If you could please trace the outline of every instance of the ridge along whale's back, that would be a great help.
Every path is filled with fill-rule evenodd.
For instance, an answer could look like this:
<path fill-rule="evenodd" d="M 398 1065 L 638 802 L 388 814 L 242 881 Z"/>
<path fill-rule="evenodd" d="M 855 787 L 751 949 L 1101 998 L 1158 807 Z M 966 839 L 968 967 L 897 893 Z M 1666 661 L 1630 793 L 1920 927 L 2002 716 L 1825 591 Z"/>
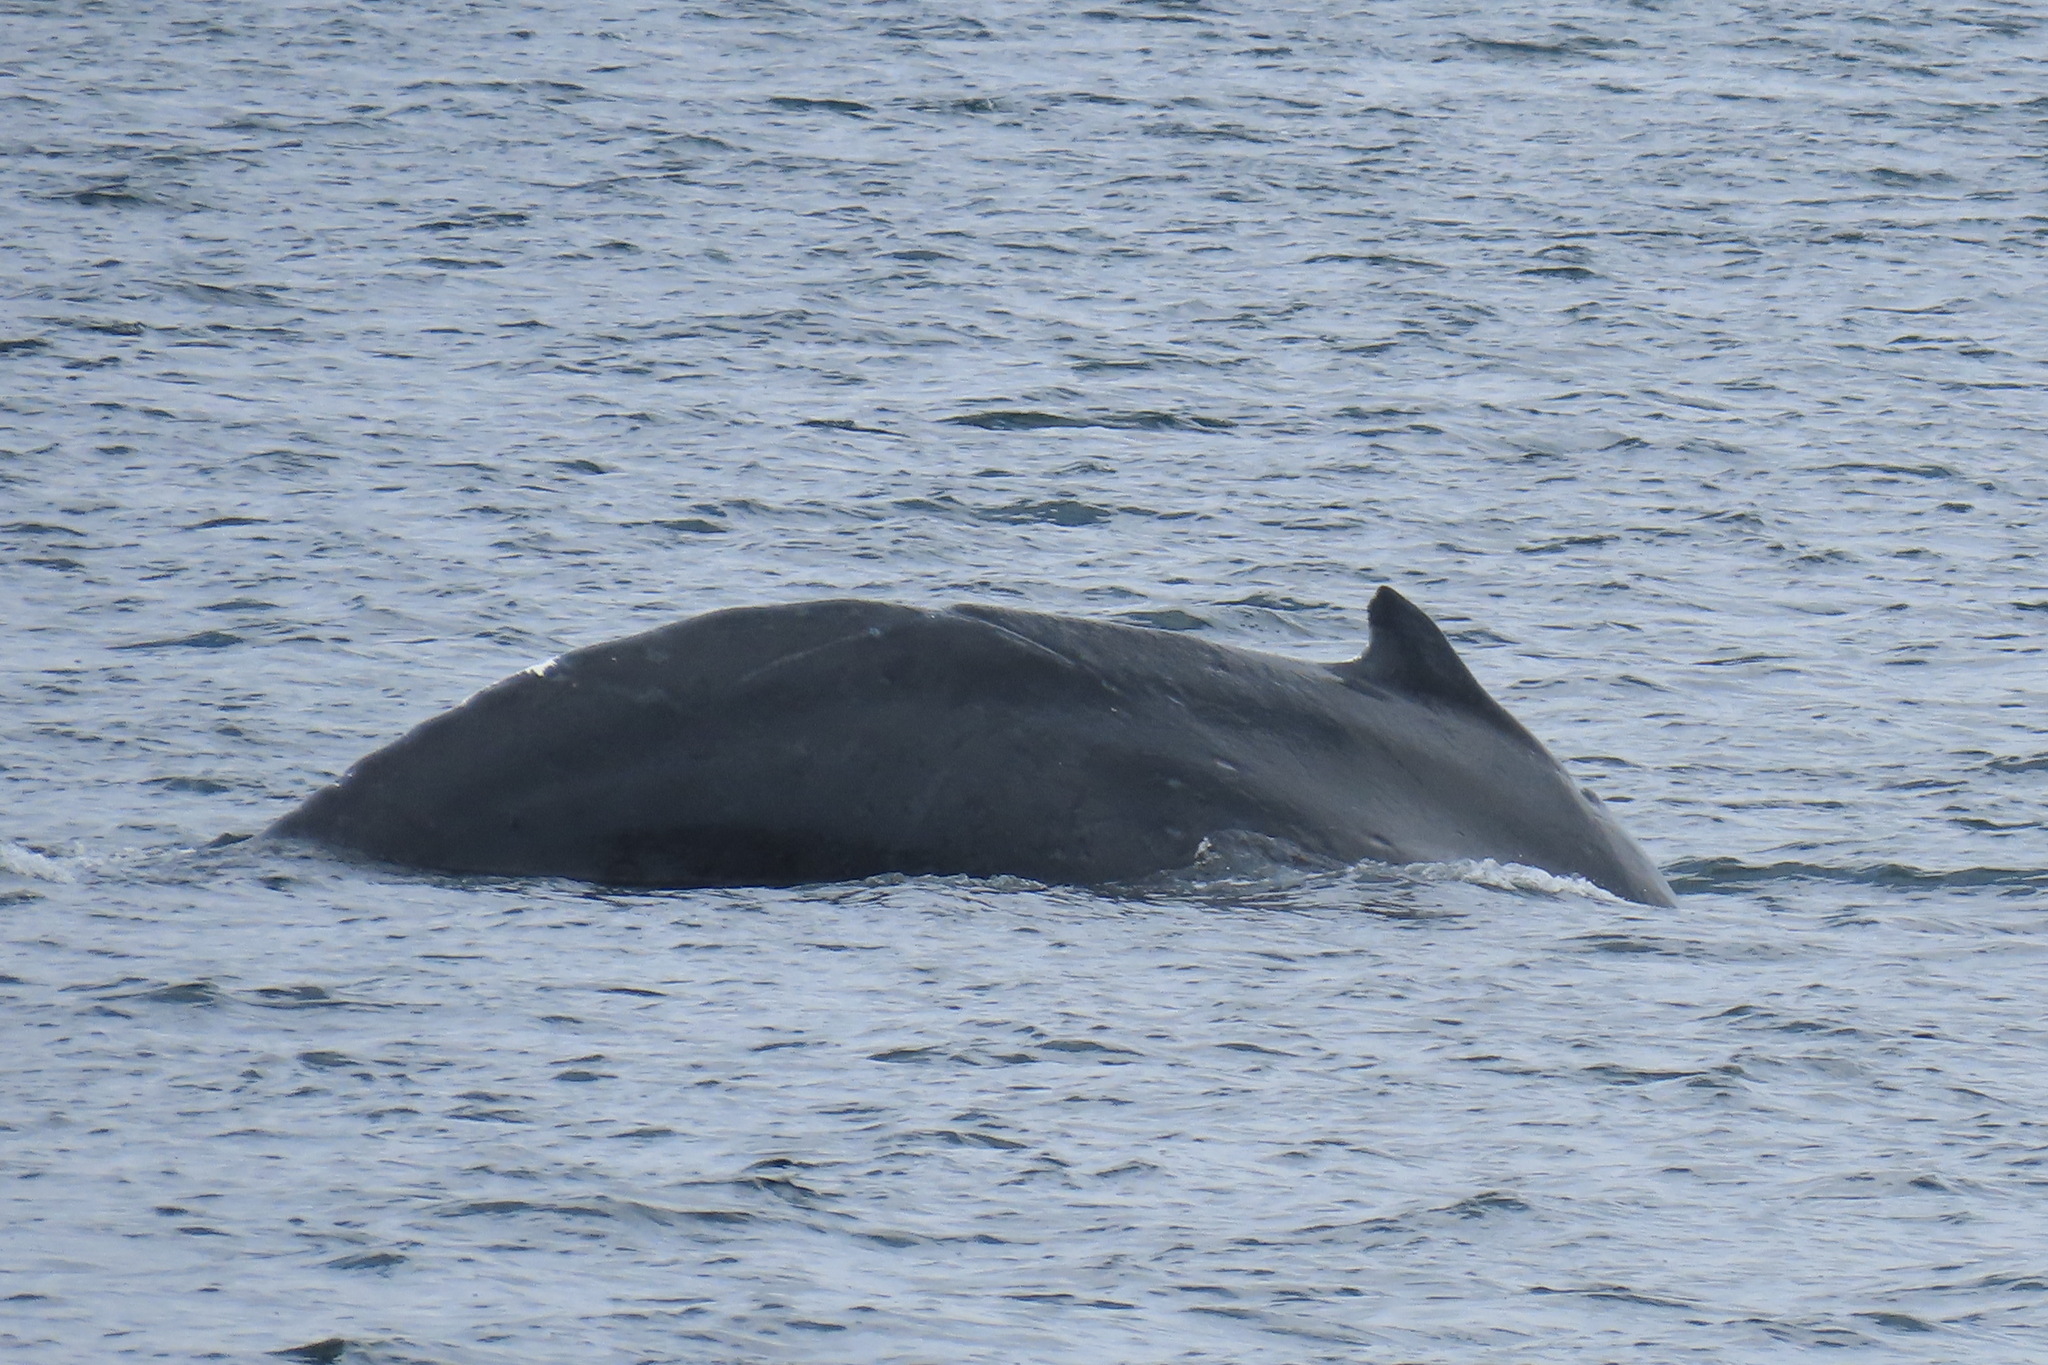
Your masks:
<path fill-rule="evenodd" d="M 1371 647 L 1356 661 L 1325 666 L 1224 646 L 1183 634 L 983 605 L 932 611 L 849 599 L 721 611 L 575 652 L 496 684 L 365 758 L 273 826 L 270 833 L 408 866 L 449 872 L 557 876 L 635 886 L 785 885 L 899 873 L 1024 876 L 1050 882 L 1102 885 L 1190 865 L 1206 837 L 1238 830 L 1280 840 L 1321 858 L 1401 863 L 1490 858 L 1584 878 L 1628 900 L 1670 905 L 1671 893 L 1640 847 L 1473 678 L 1433 620 L 1385 587 L 1370 604 Z"/>

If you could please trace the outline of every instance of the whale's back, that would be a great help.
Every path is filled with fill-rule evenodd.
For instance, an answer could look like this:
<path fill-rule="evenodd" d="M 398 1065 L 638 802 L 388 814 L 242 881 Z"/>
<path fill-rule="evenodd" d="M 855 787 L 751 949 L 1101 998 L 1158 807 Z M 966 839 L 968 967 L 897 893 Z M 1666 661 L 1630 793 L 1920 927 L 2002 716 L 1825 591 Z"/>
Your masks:
<path fill-rule="evenodd" d="M 453 872 L 562 876 L 623 885 L 791 884 L 901 873 L 1008 874 L 1094 885 L 1190 864 L 1205 836 L 1242 829 L 1342 861 L 1499 856 L 1615 884 L 1630 877 L 1602 865 L 1612 823 L 1599 811 L 1573 825 L 1559 795 L 1586 804 L 1548 754 L 1472 683 L 1484 707 L 1403 683 L 1399 669 L 1304 664 L 1172 633 L 991 607 L 932 611 L 853 600 L 721 611 L 580 651 L 502 681 L 364 759 L 271 830 L 394 863 Z"/>

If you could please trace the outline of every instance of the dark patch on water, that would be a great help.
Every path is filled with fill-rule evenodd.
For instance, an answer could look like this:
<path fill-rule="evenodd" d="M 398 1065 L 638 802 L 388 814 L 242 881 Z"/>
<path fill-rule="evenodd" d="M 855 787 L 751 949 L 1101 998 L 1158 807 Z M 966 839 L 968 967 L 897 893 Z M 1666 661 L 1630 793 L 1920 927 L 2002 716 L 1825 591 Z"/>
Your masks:
<path fill-rule="evenodd" d="M 209 649 L 221 649 L 245 643 L 244 637 L 227 632 L 210 630 L 184 636 L 112 645 L 110 649 L 143 651 L 175 648 Z"/>
<path fill-rule="evenodd" d="M 1076 417 L 1030 410 L 999 410 L 951 416 L 941 420 L 948 424 L 998 431 L 1028 431 L 1067 428 L 1101 428 L 1117 430 L 1184 431 L 1221 431 L 1231 429 L 1236 424 L 1226 419 L 1198 416 L 1182 416 L 1166 412 L 1143 411 Z"/>
<path fill-rule="evenodd" d="M 769 98 L 768 103 L 779 109 L 794 111 L 820 111 L 856 115 L 873 112 L 873 107 L 864 103 L 844 99 L 778 96 Z"/>

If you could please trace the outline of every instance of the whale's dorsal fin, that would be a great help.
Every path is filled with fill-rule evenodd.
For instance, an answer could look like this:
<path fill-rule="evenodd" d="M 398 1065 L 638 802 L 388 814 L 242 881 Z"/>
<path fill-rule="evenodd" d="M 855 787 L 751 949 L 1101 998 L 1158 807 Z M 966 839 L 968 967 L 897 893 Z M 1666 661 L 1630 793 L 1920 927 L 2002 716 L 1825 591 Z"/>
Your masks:
<path fill-rule="evenodd" d="M 1348 684 L 1381 689 L 1479 717 L 1530 743 L 1537 743 L 1472 675 L 1442 631 L 1427 614 L 1390 587 L 1381 586 L 1369 605 L 1370 642 L 1367 651 L 1354 661 L 1334 666 L 1334 671 Z"/>

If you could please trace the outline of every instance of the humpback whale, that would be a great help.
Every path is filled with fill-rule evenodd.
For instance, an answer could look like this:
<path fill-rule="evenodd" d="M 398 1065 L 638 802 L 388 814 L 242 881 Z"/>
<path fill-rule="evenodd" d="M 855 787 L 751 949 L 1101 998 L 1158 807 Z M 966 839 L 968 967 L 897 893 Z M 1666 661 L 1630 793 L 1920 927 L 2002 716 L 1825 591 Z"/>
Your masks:
<path fill-rule="evenodd" d="M 411 868 L 465 874 L 552 876 L 639 887 L 783 885 L 850 880 L 886 873 L 1016 875 L 1054 884 L 1107 885 L 1192 865 L 1208 837 L 1249 832 L 1340 863 L 1493 859 L 1583 878 L 1628 901 L 1670 906 L 1673 894 L 1640 846 L 1474 678 L 1433 620 L 1385 586 L 1369 604 L 1370 647 L 1353 661 L 1320 665 L 1222 645 L 1186 634 L 984 605 L 931 610 L 850 599 L 722 610 L 573 652 L 503 680 L 366 757 L 274 824 L 267 833 Z"/>

